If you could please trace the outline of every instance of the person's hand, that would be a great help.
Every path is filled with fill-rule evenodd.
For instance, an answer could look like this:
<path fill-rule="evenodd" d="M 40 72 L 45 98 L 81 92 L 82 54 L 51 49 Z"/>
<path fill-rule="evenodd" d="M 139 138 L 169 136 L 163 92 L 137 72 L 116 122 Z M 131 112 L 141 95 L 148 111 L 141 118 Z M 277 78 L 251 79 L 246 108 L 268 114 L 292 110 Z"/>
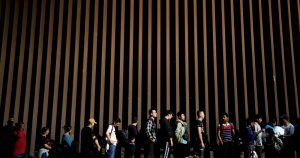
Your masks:
<path fill-rule="evenodd" d="M 171 148 L 173 146 L 173 142 L 171 138 L 170 143 Z"/>
<path fill-rule="evenodd" d="M 114 144 L 116 141 L 110 139 L 110 144 Z"/>
<path fill-rule="evenodd" d="M 101 147 L 102 146 L 99 146 L 98 145 L 97 149 L 100 153 Z"/>
<path fill-rule="evenodd" d="M 132 138 L 131 143 L 135 143 L 135 139 L 133 139 Z"/>
<path fill-rule="evenodd" d="M 223 145 L 223 141 L 221 139 L 220 144 L 221 145 Z"/>
<path fill-rule="evenodd" d="M 205 148 L 205 144 L 203 143 L 200 144 L 201 149 Z"/>

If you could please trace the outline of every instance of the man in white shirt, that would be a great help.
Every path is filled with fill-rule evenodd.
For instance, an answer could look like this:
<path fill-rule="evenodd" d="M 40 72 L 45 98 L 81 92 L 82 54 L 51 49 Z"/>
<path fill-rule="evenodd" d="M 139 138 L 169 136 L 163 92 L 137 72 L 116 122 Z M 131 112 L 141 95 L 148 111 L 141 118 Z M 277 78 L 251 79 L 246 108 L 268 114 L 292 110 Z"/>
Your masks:
<path fill-rule="evenodd" d="M 262 132 L 261 132 L 262 130 L 260 125 L 262 122 L 262 116 L 259 114 L 258 113 L 255 117 L 254 129 L 256 134 L 257 134 L 255 142 L 255 149 L 258 156 L 258 158 L 261 158 L 262 156 L 263 145 L 262 140 Z"/>
<path fill-rule="evenodd" d="M 290 158 L 295 157 L 294 150 L 294 146 L 293 137 L 292 137 L 294 133 L 294 126 L 289 122 L 289 118 L 288 115 L 285 114 L 280 116 L 280 122 L 282 123 L 282 127 L 284 130 L 283 140 L 284 146 L 282 153 L 282 157 Z"/>
<path fill-rule="evenodd" d="M 109 144 L 108 155 L 109 157 L 107 158 L 115 158 L 117 142 L 118 142 L 116 135 L 116 131 L 115 127 L 118 127 L 120 125 L 121 121 L 120 117 L 119 119 L 118 117 L 113 123 L 109 125 L 107 130 L 106 132 L 106 136 L 108 140 L 107 140 Z"/>

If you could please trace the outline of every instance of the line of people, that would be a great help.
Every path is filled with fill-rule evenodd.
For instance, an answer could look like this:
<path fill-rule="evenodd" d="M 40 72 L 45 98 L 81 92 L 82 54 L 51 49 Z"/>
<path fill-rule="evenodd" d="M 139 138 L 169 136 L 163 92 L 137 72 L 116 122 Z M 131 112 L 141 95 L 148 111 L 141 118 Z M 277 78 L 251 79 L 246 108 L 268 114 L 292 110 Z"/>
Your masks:
<path fill-rule="evenodd" d="M 49 132 L 49 128 L 45 127 L 41 128 L 41 133 L 37 136 L 36 147 L 36 156 L 40 158 L 55 157 L 59 157 L 72 158 L 77 157 L 88 158 L 105 157 L 112 158 L 119 157 L 117 150 L 122 146 L 126 148 L 125 157 L 129 158 L 140 157 L 142 149 L 144 149 L 144 158 L 150 158 L 159 157 L 162 149 L 164 158 L 168 158 L 172 149 L 175 158 L 183 158 L 191 156 L 203 158 L 209 157 L 210 146 L 205 127 L 205 113 L 197 110 L 195 124 L 189 125 L 186 121 L 184 112 L 178 112 L 175 119 L 172 111 L 168 110 L 159 121 L 160 125 L 160 129 L 157 128 L 156 119 L 158 115 L 156 109 L 150 109 L 148 119 L 141 126 L 139 130 L 139 120 L 134 116 L 133 121 L 126 130 L 116 130 L 121 123 L 121 118 L 115 119 L 107 128 L 104 136 L 101 137 L 94 132 L 94 127 L 97 123 L 92 117 L 87 121 L 81 131 L 81 135 L 80 154 L 77 154 L 78 146 L 72 136 L 72 126 L 64 126 L 64 132 L 60 144 L 52 140 L 48 139 Z M 264 150 L 266 158 L 271 158 L 282 157 L 291 158 L 295 157 L 295 149 L 299 156 L 300 136 L 300 130 L 299 123 L 294 126 L 290 123 L 288 115 L 283 115 L 279 118 L 281 126 L 277 125 L 276 119 L 271 119 L 268 124 L 263 125 L 263 120 L 261 115 L 256 115 L 247 119 L 245 126 L 240 132 L 235 130 L 235 125 L 230 121 L 228 113 L 222 113 L 220 117 L 221 121 L 216 128 L 216 144 L 215 157 L 231 158 L 236 157 L 235 153 L 239 153 L 236 144 L 241 145 L 244 152 L 244 157 L 261 158 Z M 8 121 L 6 126 L 1 129 L 0 158 L 24 158 L 26 153 L 26 135 L 23 129 L 25 123 L 19 122 L 14 125 L 14 121 L 12 117 Z M 189 152 L 191 148 L 193 148 L 193 152 Z M 177 120 L 174 124 L 172 120 Z M 191 130 L 193 135 L 189 135 Z"/>

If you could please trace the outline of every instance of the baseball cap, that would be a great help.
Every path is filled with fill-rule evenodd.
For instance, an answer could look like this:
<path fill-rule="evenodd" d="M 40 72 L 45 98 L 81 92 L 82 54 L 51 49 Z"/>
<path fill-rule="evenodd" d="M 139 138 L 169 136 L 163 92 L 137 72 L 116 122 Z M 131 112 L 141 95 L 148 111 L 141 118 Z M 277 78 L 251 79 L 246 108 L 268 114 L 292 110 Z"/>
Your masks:
<path fill-rule="evenodd" d="M 97 124 L 97 123 L 94 118 L 90 118 L 89 121 L 89 123 L 93 124 Z"/>

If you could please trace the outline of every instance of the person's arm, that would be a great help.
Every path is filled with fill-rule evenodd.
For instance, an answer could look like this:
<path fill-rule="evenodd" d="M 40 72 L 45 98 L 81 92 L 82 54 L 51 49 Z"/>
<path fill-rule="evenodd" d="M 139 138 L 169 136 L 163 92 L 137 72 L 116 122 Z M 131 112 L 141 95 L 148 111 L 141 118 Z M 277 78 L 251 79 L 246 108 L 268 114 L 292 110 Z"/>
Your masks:
<path fill-rule="evenodd" d="M 109 126 L 106 132 L 106 136 L 108 140 L 108 143 L 109 141 L 112 145 L 114 142 L 115 141 L 111 140 L 111 134 L 113 129 L 113 125 L 109 125 Z"/>
<path fill-rule="evenodd" d="M 293 135 L 295 130 L 294 126 L 292 125 L 290 129 L 290 135 Z"/>
<path fill-rule="evenodd" d="M 221 136 L 221 132 L 220 128 L 222 128 L 221 125 L 218 125 L 217 132 L 217 137 L 220 143 L 220 145 L 223 145 L 223 142 Z"/>
<path fill-rule="evenodd" d="M 52 147 L 46 143 L 42 146 L 45 146 L 43 147 L 50 150 Z"/>
<path fill-rule="evenodd" d="M 145 129 L 146 135 L 150 140 L 150 141 L 155 142 L 156 141 L 154 137 L 152 136 L 151 131 L 152 125 L 152 121 L 148 120 L 146 126 L 146 131 Z"/>
<path fill-rule="evenodd" d="M 175 136 L 180 143 L 181 139 L 180 141 L 181 135 L 181 123 L 178 122 L 177 125 L 175 132 Z"/>
<path fill-rule="evenodd" d="M 232 131 L 232 135 L 234 138 L 235 134 L 235 131 L 233 123 L 229 123 L 231 124 Z"/>
<path fill-rule="evenodd" d="M 205 148 L 205 145 L 203 139 L 202 131 L 202 127 L 197 127 L 198 135 L 200 142 L 200 146 L 201 148 Z"/>
<path fill-rule="evenodd" d="M 94 136 L 96 138 L 93 138 L 95 143 L 97 147 L 97 150 L 100 151 L 101 147 L 97 138 Z"/>
<path fill-rule="evenodd" d="M 165 125 L 167 125 L 167 129 L 170 142 L 170 146 L 173 146 L 173 130 L 171 125 L 170 124 L 169 122 L 168 124 Z"/>

